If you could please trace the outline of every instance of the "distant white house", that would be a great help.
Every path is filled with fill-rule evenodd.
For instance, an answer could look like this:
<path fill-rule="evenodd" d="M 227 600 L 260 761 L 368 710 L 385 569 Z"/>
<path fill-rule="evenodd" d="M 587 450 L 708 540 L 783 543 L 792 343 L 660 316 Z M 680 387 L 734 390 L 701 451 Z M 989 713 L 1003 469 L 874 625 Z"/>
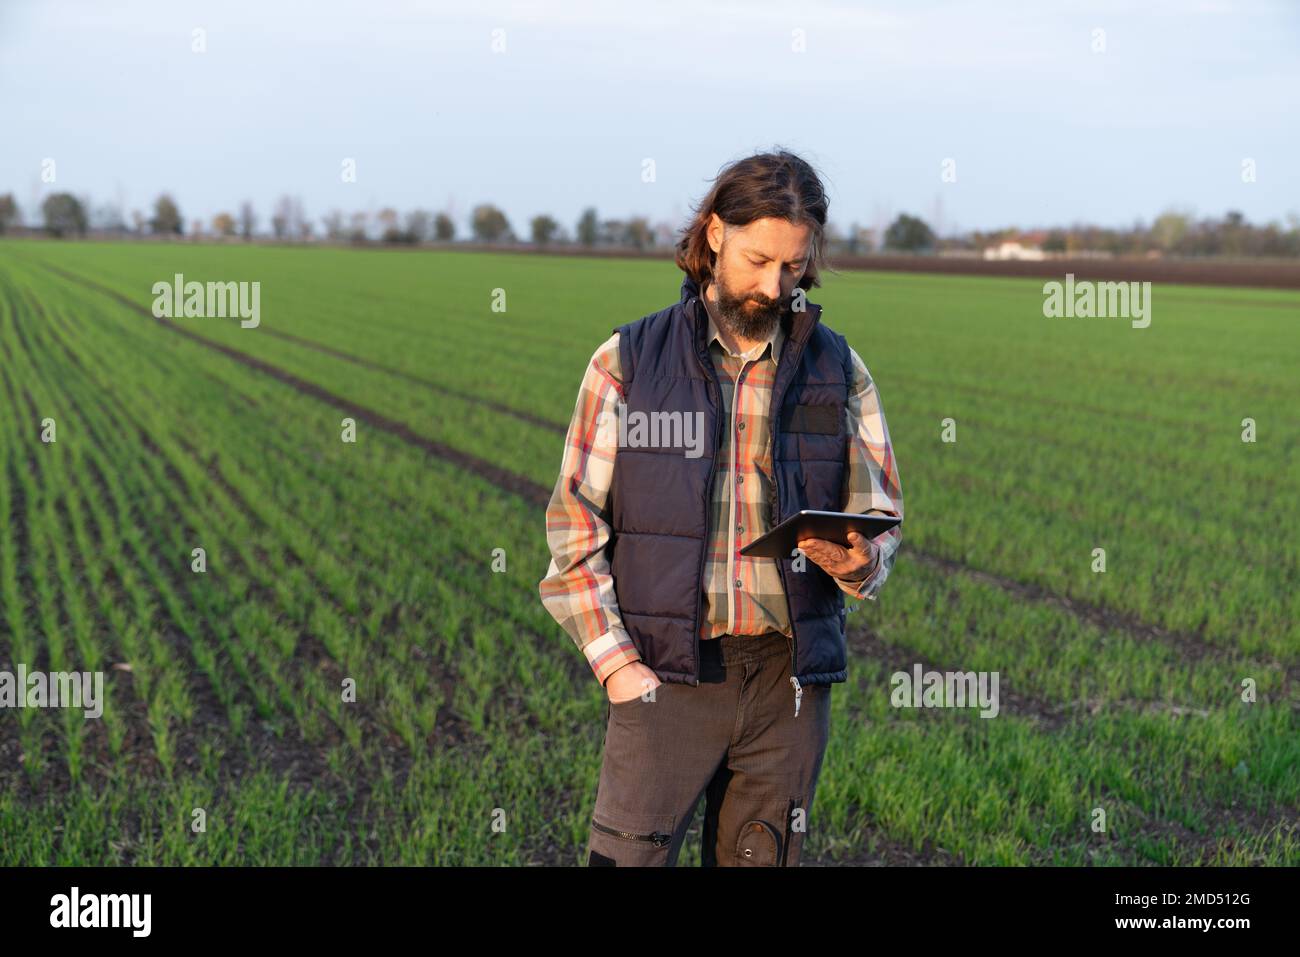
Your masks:
<path fill-rule="evenodd" d="M 1042 260 L 1046 258 L 1044 252 L 1039 246 L 1026 243 L 1019 241 L 1004 241 L 997 245 L 986 247 L 983 252 L 984 260 Z"/>

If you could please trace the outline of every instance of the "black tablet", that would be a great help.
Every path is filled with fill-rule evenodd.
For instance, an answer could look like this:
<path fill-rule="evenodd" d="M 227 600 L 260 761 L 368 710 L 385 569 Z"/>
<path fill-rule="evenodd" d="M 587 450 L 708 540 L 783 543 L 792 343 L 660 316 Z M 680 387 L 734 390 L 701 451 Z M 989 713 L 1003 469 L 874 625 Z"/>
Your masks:
<path fill-rule="evenodd" d="M 802 510 L 779 524 L 764 535 L 740 549 L 740 554 L 748 557 L 791 558 L 799 540 L 817 538 L 835 542 L 846 548 L 852 548 L 848 536 L 849 531 L 856 531 L 868 539 L 876 537 L 901 523 L 901 518 L 883 513 L 847 513 L 812 510 Z"/>

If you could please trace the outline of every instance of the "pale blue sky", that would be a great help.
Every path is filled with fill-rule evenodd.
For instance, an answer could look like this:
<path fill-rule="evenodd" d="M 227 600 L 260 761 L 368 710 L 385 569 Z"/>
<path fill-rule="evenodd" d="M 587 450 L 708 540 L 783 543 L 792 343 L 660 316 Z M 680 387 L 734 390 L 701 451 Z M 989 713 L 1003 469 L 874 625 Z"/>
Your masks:
<path fill-rule="evenodd" d="M 448 3 L 407 0 L 139 0 L 0 0 L 0 192 L 12 190 L 29 221 L 35 201 L 53 188 L 145 210 L 162 189 L 172 191 L 188 219 L 254 201 L 264 222 L 277 195 L 297 193 L 313 220 L 330 209 L 453 208 L 463 231 L 469 208 L 486 200 L 501 205 L 520 234 L 536 213 L 549 212 L 569 229 L 587 204 L 606 217 L 638 215 L 679 222 L 724 162 L 779 143 L 801 153 L 825 174 L 835 223 L 873 225 L 904 210 L 938 221 L 943 230 L 1090 222 L 1123 226 L 1175 205 L 1215 217 L 1234 207 L 1256 222 L 1300 212 L 1300 2 L 1235 0 L 1119 2 L 646 2 Z M 344 157 L 357 161 L 357 183 L 339 181 Z M 41 162 L 56 160 L 56 183 L 40 183 Z M 956 160 L 957 182 L 941 182 L 943 159 Z M 193 29 L 206 30 L 206 53 L 191 52 Z M 1241 182 L 1244 158 L 1256 162 L 1257 182 Z M 656 182 L 641 181 L 645 158 L 655 160 Z M 1105 53 L 1092 52 L 1096 28 L 1105 30 Z M 505 52 L 492 52 L 495 29 L 504 30 Z M 796 30 L 806 38 L 806 53 L 791 50 Z"/>

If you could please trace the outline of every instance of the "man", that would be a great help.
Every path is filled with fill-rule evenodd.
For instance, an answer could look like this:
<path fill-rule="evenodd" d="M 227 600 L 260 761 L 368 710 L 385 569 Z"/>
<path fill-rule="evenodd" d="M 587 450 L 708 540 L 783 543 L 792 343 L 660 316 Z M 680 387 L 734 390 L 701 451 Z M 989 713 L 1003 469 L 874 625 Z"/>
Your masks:
<path fill-rule="evenodd" d="M 678 246 L 677 263 L 686 273 L 677 305 L 616 328 L 587 366 L 568 433 L 562 467 L 545 517 L 552 562 L 539 587 L 542 602 L 583 651 L 608 698 L 605 748 L 590 834 L 588 865 L 674 865 L 701 796 L 706 798 L 702 855 L 703 866 L 797 865 L 829 732 L 830 686 L 847 679 L 844 594 L 873 599 L 889 574 L 902 534 L 898 526 L 873 541 L 853 534 L 850 549 L 825 540 L 805 539 L 788 559 L 749 558 L 738 550 L 801 508 L 903 515 L 899 477 L 876 387 L 857 352 L 820 321 L 821 308 L 803 295 L 817 280 L 828 201 L 810 165 L 783 151 L 752 156 L 723 169 Z M 632 441 L 637 414 L 682 427 Z"/>

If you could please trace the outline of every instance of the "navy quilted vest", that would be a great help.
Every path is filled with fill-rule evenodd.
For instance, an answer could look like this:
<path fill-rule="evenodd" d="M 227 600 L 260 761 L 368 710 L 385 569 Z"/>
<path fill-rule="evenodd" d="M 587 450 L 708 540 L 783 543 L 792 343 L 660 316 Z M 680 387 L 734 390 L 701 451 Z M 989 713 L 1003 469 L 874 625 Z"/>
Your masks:
<path fill-rule="evenodd" d="M 712 486 L 723 428 L 721 386 L 705 342 L 709 322 L 695 282 L 686 276 L 678 304 L 617 328 L 627 412 L 704 412 L 704 454 L 691 458 L 679 447 L 618 447 L 610 498 L 613 533 L 610 546 L 612 572 L 622 619 L 644 663 L 663 681 L 698 685 L 700 660 L 698 638 L 704 606 L 704 571 Z M 852 371 L 850 351 L 844 337 L 820 323 L 821 307 L 805 300 L 806 310 L 791 314 L 777 369 L 771 408 L 773 481 L 777 494 L 767 528 L 804 508 L 837 511 L 842 509 L 849 440 L 844 428 L 847 393 Z M 777 560 L 795 640 L 791 672 L 801 685 L 843 682 L 847 677 L 844 595 L 832 578 L 808 558 L 797 572 L 792 557 Z"/>

